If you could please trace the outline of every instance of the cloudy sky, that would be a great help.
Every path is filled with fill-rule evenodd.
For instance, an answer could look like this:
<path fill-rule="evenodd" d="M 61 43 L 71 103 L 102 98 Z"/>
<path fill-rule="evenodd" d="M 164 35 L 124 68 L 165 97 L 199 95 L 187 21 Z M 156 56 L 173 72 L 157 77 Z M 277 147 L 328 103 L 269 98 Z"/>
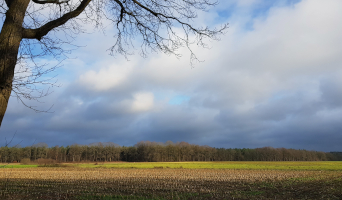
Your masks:
<path fill-rule="evenodd" d="M 53 88 L 53 93 L 41 101 L 45 103 L 26 102 L 43 110 L 53 105 L 52 113 L 37 113 L 25 107 L 14 98 L 11 98 L 1 129 L 0 137 L 2 141 L 9 138 L 16 132 L 14 143 L 21 142 L 22 147 L 43 141 L 50 146 L 58 145 L 85 144 L 96 142 L 112 142 L 122 145 L 133 145 L 140 141 L 173 142 L 183 141 L 194 144 L 228 148 L 254 148 L 267 146 L 326 151 L 342 151 L 342 0 L 221 0 L 220 4 L 206 13 L 200 13 L 196 24 L 207 24 L 212 27 L 224 23 L 229 23 L 229 29 L 220 41 L 210 41 L 210 49 L 193 47 L 194 52 L 203 62 L 191 66 L 189 60 L 189 51 L 180 48 L 179 52 L 183 55 L 180 59 L 160 53 L 149 54 L 148 58 L 140 57 L 138 51 L 127 60 L 119 54 L 115 57 L 108 55 L 108 49 L 114 41 L 110 26 L 105 34 L 99 31 L 91 34 L 80 34 L 74 43 L 85 46 L 74 51 L 58 71 L 58 82 L 62 87 Z M 47 58 L 41 62 L 50 62 Z"/>

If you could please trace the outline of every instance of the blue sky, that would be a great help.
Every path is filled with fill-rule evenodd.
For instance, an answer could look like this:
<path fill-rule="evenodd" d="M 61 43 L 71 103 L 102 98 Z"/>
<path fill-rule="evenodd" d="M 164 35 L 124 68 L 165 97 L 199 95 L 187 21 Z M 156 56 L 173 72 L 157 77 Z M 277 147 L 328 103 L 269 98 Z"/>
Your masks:
<path fill-rule="evenodd" d="M 61 87 L 53 88 L 54 92 L 44 99 L 44 103 L 27 102 L 43 110 L 53 105 L 53 113 L 36 113 L 24 107 L 12 97 L 3 123 L 0 136 L 9 138 L 16 132 L 15 141 L 23 146 L 30 145 L 34 142 L 44 142 L 51 146 L 57 145 L 86 144 L 97 142 L 112 142 L 122 145 L 133 145 L 140 141 L 174 142 L 183 141 L 195 144 L 229 148 L 254 148 L 267 146 L 326 151 L 342 151 L 342 122 L 342 59 L 340 55 L 342 51 L 342 2 L 338 0 L 288 0 L 234 0 L 221 1 L 219 5 L 205 13 L 201 12 L 194 23 L 199 25 L 206 24 L 213 27 L 223 23 L 229 23 L 229 29 L 220 41 L 210 41 L 210 50 L 193 46 L 193 50 L 200 59 L 205 61 L 191 66 L 189 60 L 189 53 L 185 48 L 178 51 L 184 55 L 180 59 L 160 53 L 152 53 L 146 58 L 140 57 L 138 52 L 129 57 L 129 61 L 119 55 L 112 57 L 106 51 L 114 41 L 112 28 L 108 27 L 105 35 L 100 31 L 78 35 L 75 42 L 84 46 L 73 51 L 69 59 L 64 61 L 57 78 Z M 46 57 L 42 62 L 56 62 Z"/>

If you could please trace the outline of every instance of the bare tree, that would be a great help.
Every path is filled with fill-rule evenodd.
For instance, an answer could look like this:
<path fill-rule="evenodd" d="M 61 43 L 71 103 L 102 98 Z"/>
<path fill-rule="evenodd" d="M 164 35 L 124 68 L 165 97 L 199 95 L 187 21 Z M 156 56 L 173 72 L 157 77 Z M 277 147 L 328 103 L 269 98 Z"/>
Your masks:
<path fill-rule="evenodd" d="M 45 70 L 35 62 L 37 57 L 46 56 L 62 60 L 72 48 L 71 43 L 77 34 L 84 32 L 82 25 L 91 23 L 97 28 L 104 28 L 103 23 L 108 20 L 116 26 L 116 41 L 110 49 L 111 54 L 119 53 L 125 56 L 131 54 L 130 50 L 133 46 L 133 39 L 141 40 L 140 52 L 143 57 L 152 51 L 160 51 L 164 53 L 180 56 L 176 51 L 181 47 L 187 47 L 191 53 L 191 60 L 197 59 L 191 50 L 190 45 L 195 43 L 206 48 L 205 38 L 217 40 L 217 36 L 225 31 L 227 24 L 217 29 L 211 29 L 207 27 L 196 27 L 192 26 L 192 20 L 197 17 L 196 11 L 205 11 L 209 7 L 217 4 L 216 0 L 31 0 L 1 0 L 0 7 L 0 14 L 3 24 L 0 36 L 0 126 L 7 108 L 8 101 L 13 90 L 17 96 L 31 99 L 35 99 L 47 95 L 48 91 L 40 91 L 37 96 L 32 93 L 36 88 L 35 83 L 49 83 L 38 79 L 55 68 Z M 18 67 L 25 60 L 35 68 L 24 68 L 20 71 Z M 19 71 L 24 73 L 19 78 L 14 75 Z M 182 30 L 181 34 L 178 29 Z"/>

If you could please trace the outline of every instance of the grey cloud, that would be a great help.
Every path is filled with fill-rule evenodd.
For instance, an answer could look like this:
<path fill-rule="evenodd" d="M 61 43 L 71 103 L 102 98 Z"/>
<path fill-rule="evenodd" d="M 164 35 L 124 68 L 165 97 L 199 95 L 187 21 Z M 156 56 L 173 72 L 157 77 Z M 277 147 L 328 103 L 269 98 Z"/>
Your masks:
<path fill-rule="evenodd" d="M 337 77 L 329 77 L 329 79 L 322 80 L 320 86 L 320 90 L 322 94 L 322 100 L 326 106 L 333 108 L 335 108 L 342 107 L 342 88 L 341 84 L 342 84 L 340 75 Z"/>
<path fill-rule="evenodd" d="M 342 90 L 340 78 L 342 74 L 340 67 L 342 61 L 339 55 L 341 46 L 337 41 L 341 41 L 341 27 L 332 30 L 329 24 L 323 22 L 322 27 L 316 27 L 311 20 L 302 15 L 306 10 L 316 6 L 318 1 L 302 1 L 291 8 L 278 6 L 262 18 L 252 19 L 255 23 L 254 29 L 246 31 L 240 21 L 233 21 L 231 29 L 221 42 L 214 42 L 210 50 L 201 50 L 194 47 L 194 51 L 206 62 L 200 63 L 192 69 L 186 56 L 178 60 L 173 57 L 157 54 L 153 54 L 146 60 L 133 55 L 130 62 L 118 57 L 114 59 L 101 52 L 106 41 L 99 42 L 91 37 L 85 36 L 79 38 L 88 40 L 89 46 L 78 50 L 77 59 L 66 61 L 64 69 L 71 72 L 61 81 L 67 83 L 45 99 L 44 107 L 54 104 L 54 113 L 35 113 L 25 108 L 12 98 L 1 129 L 1 137 L 10 137 L 17 130 L 16 141 L 23 141 L 22 146 L 31 145 L 35 138 L 38 142 L 45 142 L 51 146 L 56 145 L 87 144 L 97 142 L 112 142 L 122 145 L 133 145 L 142 140 L 165 142 L 170 140 L 174 142 L 181 141 L 197 144 L 229 148 L 253 148 L 267 146 L 332 151 L 341 151 L 342 127 L 340 120 L 342 116 Z M 134 112 L 130 109 L 130 105 L 139 91 L 154 94 L 153 105 L 151 109 Z M 168 100 L 179 95 L 185 96 L 189 99 L 177 105 L 169 105 Z M 313 38 L 315 49 L 310 45 L 305 38 Z M 110 79 L 107 73 L 114 73 L 118 81 Z M 111 87 L 99 87 L 107 81 L 112 83 Z M 296 26 L 304 21 L 308 21 L 307 26 Z M 85 79 L 85 74 L 92 70 L 91 74 Z M 340 18 L 336 17 L 335 22 L 340 22 Z M 298 21 L 292 20 L 294 15 Z M 333 7 L 336 2 L 330 2 Z"/>

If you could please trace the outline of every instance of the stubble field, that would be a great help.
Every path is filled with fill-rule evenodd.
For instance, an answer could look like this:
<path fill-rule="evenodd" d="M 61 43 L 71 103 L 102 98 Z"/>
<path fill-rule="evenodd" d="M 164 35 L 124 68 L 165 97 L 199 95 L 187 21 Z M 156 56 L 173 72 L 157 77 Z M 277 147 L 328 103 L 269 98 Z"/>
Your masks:
<path fill-rule="evenodd" d="M 163 163 L 154 163 L 153 168 L 109 168 L 112 164 L 86 164 L 94 168 L 65 165 L 61 167 L 10 168 L 10 166 L 0 169 L 0 199 L 342 199 L 342 172 L 339 168 L 341 163 L 336 161 L 334 170 L 321 170 L 317 169 L 307 170 L 296 169 L 294 164 L 292 169 L 285 170 L 263 169 L 193 169 L 163 167 Z M 297 166 L 306 166 L 307 164 L 298 162 Z M 238 163 L 225 162 L 226 165 Z M 181 162 L 178 166 L 185 166 Z M 250 162 L 250 166 L 256 163 Z M 316 165 L 322 165 L 321 161 Z M 143 164 L 137 162 L 137 166 Z M 169 163 L 170 166 L 177 163 Z"/>

